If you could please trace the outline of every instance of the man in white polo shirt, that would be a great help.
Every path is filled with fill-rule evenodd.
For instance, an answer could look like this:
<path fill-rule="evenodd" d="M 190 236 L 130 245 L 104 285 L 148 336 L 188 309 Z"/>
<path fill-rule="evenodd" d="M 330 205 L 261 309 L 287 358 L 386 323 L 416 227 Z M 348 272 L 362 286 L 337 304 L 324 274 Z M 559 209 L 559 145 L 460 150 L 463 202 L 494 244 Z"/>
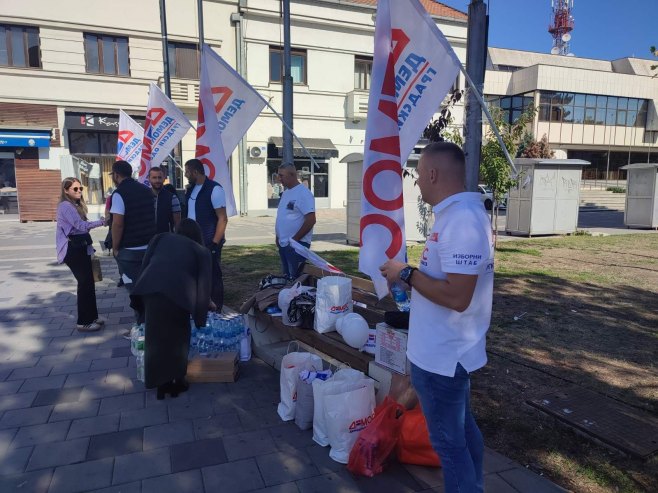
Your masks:
<path fill-rule="evenodd" d="M 295 166 L 291 164 L 285 164 L 279 167 L 278 174 L 285 189 L 280 198 L 275 225 L 276 242 L 281 260 L 283 272 L 287 277 L 296 278 L 300 273 L 305 259 L 297 253 L 290 244 L 290 239 L 294 239 L 309 249 L 311 243 L 313 228 L 316 221 L 314 196 L 308 188 L 299 182 Z"/>
<path fill-rule="evenodd" d="M 483 439 L 470 410 L 470 373 L 484 366 L 487 360 L 485 346 L 492 310 L 494 255 L 490 222 L 478 193 L 465 192 L 465 159 L 462 150 L 452 143 L 440 142 L 428 145 L 423 149 L 418 167 L 418 184 L 423 200 L 433 206 L 435 221 L 421 257 L 419 270 L 391 259 L 381 267 L 382 275 L 391 283 L 402 280 L 412 287 L 407 355 L 411 363 L 411 377 L 427 421 L 432 445 L 441 458 L 446 492 L 483 492 Z"/>

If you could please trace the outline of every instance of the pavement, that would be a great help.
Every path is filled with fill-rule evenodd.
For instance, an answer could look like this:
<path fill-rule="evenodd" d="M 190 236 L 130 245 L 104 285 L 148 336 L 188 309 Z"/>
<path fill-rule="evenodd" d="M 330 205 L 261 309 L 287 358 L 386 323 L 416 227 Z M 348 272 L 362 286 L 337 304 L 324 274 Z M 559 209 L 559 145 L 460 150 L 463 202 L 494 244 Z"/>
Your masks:
<path fill-rule="evenodd" d="M 239 381 L 229 384 L 192 384 L 189 391 L 174 399 L 156 400 L 154 390 L 147 390 L 136 378 L 135 360 L 130 354 L 129 343 L 119 335 L 133 323 L 125 288 L 116 288 L 117 270 L 112 257 L 101 257 L 104 280 L 96 285 L 99 311 L 108 321 L 101 332 L 84 334 L 76 331 L 75 281 L 67 268 L 54 262 L 54 223 L 20 223 L 7 217 L 0 219 L 0 492 L 71 492 L 75 491 L 134 492 L 301 492 L 442 492 L 442 470 L 395 464 L 374 478 L 353 477 L 344 466 L 329 459 L 328 450 L 313 443 L 311 431 L 300 431 L 294 424 L 281 422 L 275 410 L 279 399 L 279 374 L 257 358 L 241 365 Z M 491 493 L 559 492 L 563 489 L 489 448 L 485 457 L 485 490 Z M 228 233 L 229 243 L 260 242 L 271 232 L 272 218 L 242 218 L 233 220 Z M 329 212 L 317 232 L 327 236 L 327 244 L 344 245 L 344 230 L 337 232 L 342 214 Z M 94 230 L 94 239 L 100 240 L 106 231 Z"/>

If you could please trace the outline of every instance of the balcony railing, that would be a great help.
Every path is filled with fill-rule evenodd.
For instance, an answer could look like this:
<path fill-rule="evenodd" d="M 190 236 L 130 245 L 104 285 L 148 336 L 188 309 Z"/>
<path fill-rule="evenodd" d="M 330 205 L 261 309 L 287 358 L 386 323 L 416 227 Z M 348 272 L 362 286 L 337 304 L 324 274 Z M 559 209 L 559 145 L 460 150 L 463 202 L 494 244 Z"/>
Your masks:
<path fill-rule="evenodd" d="M 195 80 L 171 78 L 170 82 L 171 88 L 171 98 L 174 103 L 181 106 L 195 107 L 198 105 L 199 91 L 199 81 Z M 164 92 L 164 77 L 160 77 L 158 80 L 158 85 Z"/>
<path fill-rule="evenodd" d="M 367 119 L 369 91 L 355 89 L 347 94 L 346 115 L 348 119 L 355 122 Z"/>

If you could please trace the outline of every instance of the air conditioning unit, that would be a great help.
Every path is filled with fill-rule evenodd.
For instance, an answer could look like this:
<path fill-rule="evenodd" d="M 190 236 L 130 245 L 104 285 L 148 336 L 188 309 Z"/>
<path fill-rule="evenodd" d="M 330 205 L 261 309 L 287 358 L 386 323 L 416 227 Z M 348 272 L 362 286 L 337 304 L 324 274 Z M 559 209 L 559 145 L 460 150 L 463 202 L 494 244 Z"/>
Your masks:
<path fill-rule="evenodd" d="M 265 157 L 266 157 L 266 153 L 267 149 L 266 146 L 253 146 L 249 148 L 249 156 L 254 158 Z"/>

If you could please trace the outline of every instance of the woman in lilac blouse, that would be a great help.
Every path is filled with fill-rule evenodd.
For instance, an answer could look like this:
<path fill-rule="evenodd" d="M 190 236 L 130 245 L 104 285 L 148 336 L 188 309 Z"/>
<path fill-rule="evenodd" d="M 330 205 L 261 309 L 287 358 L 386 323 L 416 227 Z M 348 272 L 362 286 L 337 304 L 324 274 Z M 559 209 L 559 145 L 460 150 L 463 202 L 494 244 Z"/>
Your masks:
<path fill-rule="evenodd" d="M 94 251 L 89 231 L 94 228 L 105 225 L 104 217 L 96 221 L 87 221 L 87 207 L 82 194 L 83 188 L 79 180 L 73 176 L 63 180 L 60 202 L 57 209 L 57 220 L 56 245 L 58 262 L 67 264 L 77 281 L 77 306 L 78 312 L 77 329 L 82 332 L 98 331 L 106 321 L 98 317 L 94 280 L 92 271 L 91 256 Z"/>

